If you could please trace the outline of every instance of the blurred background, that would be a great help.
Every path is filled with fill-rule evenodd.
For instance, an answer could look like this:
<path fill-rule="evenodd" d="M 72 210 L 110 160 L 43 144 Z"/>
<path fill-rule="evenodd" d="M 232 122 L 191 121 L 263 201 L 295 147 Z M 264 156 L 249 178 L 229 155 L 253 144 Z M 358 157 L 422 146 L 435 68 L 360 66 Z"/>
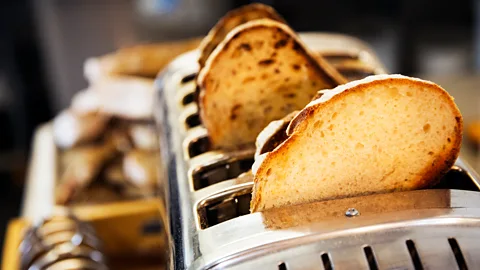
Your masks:
<path fill-rule="evenodd" d="M 279 0 L 262 1 L 228 0 L 49 0 L 38 1 L 18 0 L 3 0 L 0 5 L 0 198 L 0 232 L 3 236 L 5 223 L 9 218 L 18 215 L 32 136 L 36 126 L 51 119 L 63 108 L 67 107 L 73 94 L 87 86 L 83 73 L 83 62 L 88 57 L 102 55 L 122 47 L 141 43 L 174 40 L 205 35 L 218 19 L 230 9 L 253 2 L 260 2 L 271 5 L 298 31 L 320 31 L 345 33 L 360 38 L 371 45 L 390 72 L 431 78 L 453 92 L 467 120 L 480 114 L 480 91 L 475 88 L 480 80 L 475 75 L 480 69 L 480 4 L 476 1 L 459 0 L 451 1 L 410 0 L 406 1 L 384 0 L 339 0 L 335 1 Z"/>

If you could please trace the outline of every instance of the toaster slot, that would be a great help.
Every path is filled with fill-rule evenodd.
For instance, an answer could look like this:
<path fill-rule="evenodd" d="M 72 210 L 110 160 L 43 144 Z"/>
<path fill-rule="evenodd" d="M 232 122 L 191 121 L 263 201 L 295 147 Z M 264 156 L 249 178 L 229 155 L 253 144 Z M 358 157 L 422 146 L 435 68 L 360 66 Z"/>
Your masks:
<path fill-rule="evenodd" d="M 198 113 L 195 113 L 190 115 L 185 118 L 185 124 L 188 130 L 189 129 L 190 129 L 197 126 L 200 126 L 201 124 L 200 118 Z"/>
<path fill-rule="evenodd" d="M 211 149 L 211 145 L 208 136 L 204 136 L 198 137 L 188 142 L 187 147 L 188 158 L 192 158 L 208 151 Z"/>
<path fill-rule="evenodd" d="M 190 104 L 190 103 L 194 102 L 195 98 L 195 94 L 196 93 L 192 92 L 187 94 L 182 98 L 181 104 L 185 106 L 186 105 Z"/>
<path fill-rule="evenodd" d="M 375 74 L 373 70 L 366 68 L 358 68 L 342 67 L 338 67 L 337 69 L 347 80 L 352 81 L 362 79 L 364 78 Z"/>
<path fill-rule="evenodd" d="M 457 166 L 453 166 L 449 171 L 440 181 L 440 182 L 433 187 L 435 189 L 454 189 L 461 190 L 476 191 L 480 191 L 480 189 L 478 185 L 472 177 L 463 169 Z"/>
<path fill-rule="evenodd" d="M 201 229 L 205 229 L 240 216 L 246 215 L 250 213 L 251 189 L 251 184 L 246 187 L 241 187 L 235 190 L 229 190 L 212 196 L 205 199 L 199 203 L 197 209 L 200 227 Z"/>
<path fill-rule="evenodd" d="M 235 157 L 224 161 L 217 162 L 211 165 L 205 166 L 200 167 L 192 171 L 191 179 L 193 182 L 193 186 L 194 190 L 198 190 L 217 183 L 230 179 L 232 179 L 247 171 L 251 169 L 254 161 L 254 157 L 250 156 Z"/>
<path fill-rule="evenodd" d="M 326 60 L 332 64 L 337 64 L 335 63 L 343 62 L 347 60 L 359 60 L 359 58 L 358 54 L 343 52 L 324 52 L 320 54 L 326 59 L 324 60 Z"/>
<path fill-rule="evenodd" d="M 185 84 L 189 82 L 194 80 L 197 74 L 198 73 L 194 73 L 187 75 L 182 78 L 181 80 L 181 84 Z"/>
<path fill-rule="evenodd" d="M 184 155 L 186 159 L 190 159 L 211 150 L 211 146 L 207 130 L 202 127 L 195 127 L 197 128 L 190 129 L 183 143 L 183 147 Z"/>
<path fill-rule="evenodd" d="M 201 121 L 199 116 L 198 109 L 197 105 L 195 103 L 191 103 L 184 107 L 180 117 L 179 120 L 184 126 L 186 130 L 188 130 L 201 125 Z"/>

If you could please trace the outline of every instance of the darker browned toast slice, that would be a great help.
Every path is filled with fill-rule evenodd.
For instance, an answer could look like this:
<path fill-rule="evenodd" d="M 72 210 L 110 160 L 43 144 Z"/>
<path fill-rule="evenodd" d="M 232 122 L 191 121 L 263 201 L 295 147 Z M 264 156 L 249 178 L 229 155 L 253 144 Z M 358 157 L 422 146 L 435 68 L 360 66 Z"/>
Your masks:
<path fill-rule="evenodd" d="M 337 71 L 320 57 L 313 57 L 311 53 L 293 31 L 285 24 L 266 19 L 262 19 L 246 23 L 234 29 L 214 51 L 199 75 L 198 80 L 200 91 L 199 103 L 202 122 L 207 129 L 214 148 L 232 149 L 253 146 L 257 135 L 269 122 L 283 117 L 293 111 L 303 108 L 319 90 L 334 87 L 347 81 Z"/>

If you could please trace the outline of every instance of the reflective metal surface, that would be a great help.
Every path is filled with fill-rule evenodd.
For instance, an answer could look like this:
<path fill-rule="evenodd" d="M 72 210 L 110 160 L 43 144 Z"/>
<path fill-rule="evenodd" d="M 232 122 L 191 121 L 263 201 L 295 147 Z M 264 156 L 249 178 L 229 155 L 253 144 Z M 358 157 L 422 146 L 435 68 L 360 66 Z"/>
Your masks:
<path fill-rule="evenodd" d="M 480 246 L 474 240 L 480 233 L 475 231 L 480 223 L 480 208 L 479 177 L 459 159 L 456 164 L 435 189 L 367 196 L 299 205 L 250 214 L 249 209 L 250 196 L 253 183 L 249 173 L 254 149 L 234 152 L 211 151 L 208 139 L 208 133 L 198 120 L 198 112 L 192 96 L 195 91 L 195 85 L 191 80 L 192 74 L 196 72 L 198 52 L 193 51 L 178 58 L 160 75 L 156 83 L 159 90 L 156 118 L 160 132 L 162 154 L 168 170 L 168 183 L 165 188 L 169 221 L 170 253 L 170 269 L 218 269 L 222 268 L 251 269 L 418 269 L 418 257 L 425 269 L 453 269 L 460 264 L 462 256 L 472 270 L 479 263 L 473 254 L 479 251 Z M 355 39 L 339 35 L 306 33 L 299 36 L 314 50 L 322 54 L 339 70 L 359 71 L 349 77 L 363 76 L 367 73 L 379 74 L 386 71 L 368 46 Z M 356 213 L 346 216 L 347 212 Z"/>
<path fill-rule="evenodd" d="M 101 252 L 101 244 L 95 233 L 94 229 L 90 225 L 79 220 L 67 211 L 56 211 L 54 215 L 38 223 L 27 231 L 19 248 L 21 257 L 21 269 L 30 270 L 57 269 L 107 269 L 104 256 Z"/>

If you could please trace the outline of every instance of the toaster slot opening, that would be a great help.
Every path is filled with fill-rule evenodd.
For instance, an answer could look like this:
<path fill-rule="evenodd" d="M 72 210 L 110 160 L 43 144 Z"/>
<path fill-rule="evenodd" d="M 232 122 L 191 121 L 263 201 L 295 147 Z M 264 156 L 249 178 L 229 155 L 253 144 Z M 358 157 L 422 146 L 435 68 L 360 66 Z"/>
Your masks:
<path fill-rule="evenodd" d="M 358 54 L 349 53 L 341 52 L 325 52 L 320 54 L 325 58 L 326 62 L 327 61 L 333 64 L 334 64 L 348 60 L 359 60 L 359 58 Z"/>
<path fill-rule="evenodd" d="M 252 156 L 238 158 L 237 157 L 221 162 L 216 163 L 212 165 L 200 167 L 192 172 L 192 178 L 194 190 L 198 190 L 223 181 L 234 178 L 247 171 L 250 170 L 253 164 L 254 160 Z"/>
<path fill-rule="evenodd" d="M 211 145 L 208 136 L 201 136 L 190 141 L 187 146 L 188 158 L 192 158 L 208 151 L 211 150 Z"/>
<path fill-rule="evenodd" d="M 250 213 L 251 190 L 251 186 L 238 190 L 225 192 L 208 198 L 199 203 L 197 210 L 198 211 L 199 221 L 201 229 L 205 229 L 240 216 L 246 215 Z"/>
<path fill-rule="evenodd" d="M 190 103 L 194 102 L 195 98 L 195 94 L 196 93 L 192 92 L 187 94 L 182 98 L 181 104 L 185 106 L 186 105 L 190 104 Z"/>
<path fill-rule="evenodd" d="M 190 115 L 185 118 L 185 124 L 188 130 L 189 129 L 190 129 L 197 126 L 201 125 L 201 123 L 200 118 L 198 113 L 195 113 Z"/>
<path fill-rule="evenodd" d="M 181 79 L 181 83 L 184 84 L 194 80 L 197 74 L 198 73 L 193 73 L 185 76 Z"/>
<path fill-rule="evenodd" d="M 465 170 L 457 166 L 453 166 L 449 171 L 440 181 L 440 182 L 433 187 L 435 189 L 454 189 L 461 190 L 476 191 L 480 191 L 479 187 L 477 185 L 474 181 L 468 174 Z"/>

